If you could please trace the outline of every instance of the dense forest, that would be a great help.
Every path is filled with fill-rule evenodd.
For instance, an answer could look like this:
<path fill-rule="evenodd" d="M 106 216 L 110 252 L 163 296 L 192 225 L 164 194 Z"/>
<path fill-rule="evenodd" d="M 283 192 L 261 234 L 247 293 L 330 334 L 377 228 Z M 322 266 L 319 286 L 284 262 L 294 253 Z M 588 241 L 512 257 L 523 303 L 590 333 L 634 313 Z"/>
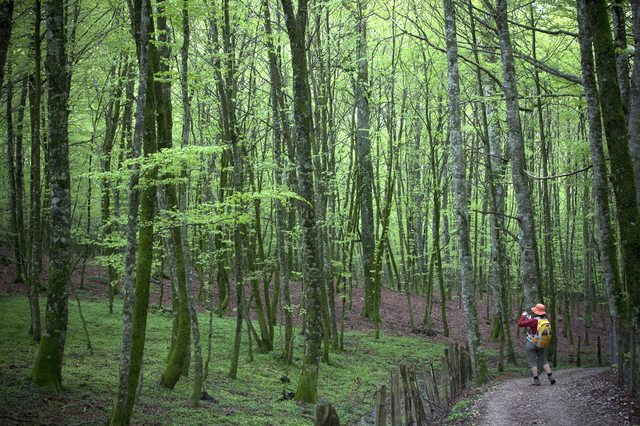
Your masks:
<path fill-rule="evenodd" d="M 104 420 L 114 425 L 133 423 L 146 385 L 168 390 L 187 385 L 190 404 L 196 407 L 218 397 L 215 390 L 251 374 L 254 356 L 269 356 L 269 368 L 283 372 L 282 382 L 292 380 L 290 397 L 305 404 L 332 398 L 322 372 L 337 359 L 347 365 L 357 359 L 348 322 L 358 316 L 372 342 L 371 352 L 382 351 L 391 321 L 419 333 L 406 345 L 427 344 L 429 336 L 458 337 L 469 356 L 470 375 L 476 384 L 485 383 L 504 362 L 516 366 L 521 352 L 515 321 L 522 310 L 544 302 L 555 334 L 547 353 L 554 366 L 561 362 L 558 335 L 565 345 L 575 346 L 572 321 L 580 321 L 578 344 L 595 346 L 593 329 L 601 329 L 603 353 L 616 368 L 617 385 L 637 393 L 637 343 L 640 301 L 640 48 L 640 0 L 524 0 L 127 0 L 0 0 L 0 158 L 0 253 L 4 272 L 2 287 L 19 290 L 3 297 L 3 323 L 13 323 L 19 343 L 3 335 L 2 346 L 25 349 L 23 375 L 44 394 L 67 393 L 68 339 L 86 340 L 87 350 L 110 333 L 109 355 L 97 349 L 84 369 L 109 358 L 108 401 Z M 381 307 L 392 298 L 400 315 L 385 315 Z M 460 322 L 452 320 L 451 306 L 461 311 Z"/>

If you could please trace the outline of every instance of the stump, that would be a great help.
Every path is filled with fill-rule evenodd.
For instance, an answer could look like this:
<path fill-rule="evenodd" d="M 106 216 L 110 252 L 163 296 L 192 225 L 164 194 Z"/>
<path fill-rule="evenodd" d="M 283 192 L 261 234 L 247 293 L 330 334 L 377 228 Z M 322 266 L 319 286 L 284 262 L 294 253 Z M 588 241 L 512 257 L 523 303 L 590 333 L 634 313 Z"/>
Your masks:
<path fill-rule="evenodd" d="M 316 405 L 315 415 L 315 419 L 314 426 L 340 426 L 340 422 L 337 414 L 334 408 L 330 403 L 321 402 Z"/>

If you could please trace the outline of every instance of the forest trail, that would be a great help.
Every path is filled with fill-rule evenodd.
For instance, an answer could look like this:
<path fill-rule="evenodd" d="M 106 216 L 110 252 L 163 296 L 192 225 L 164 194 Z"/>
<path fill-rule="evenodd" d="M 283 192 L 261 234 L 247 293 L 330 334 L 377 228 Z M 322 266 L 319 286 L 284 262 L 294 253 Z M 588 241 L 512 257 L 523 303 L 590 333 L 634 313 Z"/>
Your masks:
<path fill-rule="evenodd" d="M 554 377 L 558 382 L 552 386 L 545 376 L 540 387 L 531 385 L 531 378 L 511 379 L 500 383 L 480 396 L 472 410 L 475 414 L 472 419 L 463 423 L 481 426 L 512 425 L 612 425 L 633 424 L 634 404 L 619 394 L 619 390 L 606 379 L 607 368 L 577 369 L 554 370 Z"/>

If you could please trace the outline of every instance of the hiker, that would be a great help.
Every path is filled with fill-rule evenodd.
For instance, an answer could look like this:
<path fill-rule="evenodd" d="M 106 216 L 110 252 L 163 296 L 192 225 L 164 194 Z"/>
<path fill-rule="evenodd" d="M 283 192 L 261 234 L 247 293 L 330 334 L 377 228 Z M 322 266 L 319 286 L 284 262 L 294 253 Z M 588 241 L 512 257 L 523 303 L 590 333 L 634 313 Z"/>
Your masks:
<path fill-rule="evenodd" d="M 551 329 L 550 324 L 546 316 L 545 306 L 539 302 L 533 307 L 522 313 L 518 323 L 519 327 L 528 327 L 525 348 L 527 355 L 528 365 L 531 370 L 533 381 L 533 385 L 538 386 L 541 384 L 538 376 L 538 365 L 542 365 L 543 369 L 547 374 L 548 379 L 551 385 L 555 385 L 556 381 L 552 375 L 551 369 L 545 355 L 546 347 L 551 342 Z"/>

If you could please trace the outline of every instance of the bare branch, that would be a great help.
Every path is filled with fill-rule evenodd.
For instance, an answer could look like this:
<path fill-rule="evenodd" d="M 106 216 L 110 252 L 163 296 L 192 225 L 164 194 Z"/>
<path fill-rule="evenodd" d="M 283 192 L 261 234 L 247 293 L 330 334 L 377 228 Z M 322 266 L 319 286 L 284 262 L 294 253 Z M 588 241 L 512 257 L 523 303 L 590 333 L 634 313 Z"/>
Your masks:
<path fill-rule="evenodd" d="M 592 168 L 594 166 L 590 164 L 580 169 L 573 171 L 557 175 L 549 176 L 544 176 L 542 177 L 536 176 L 525 170 L 525 173 L 530 177 L 537 180 L 547 180 L 554 179 L 571 176 L 579 173 L 584 172 Z"/>
<path fill-rule="evenodd" d="M 516 51 L 515 50 L 513 55 L 529 63 L 537 68 L 550 74 L 578 85 L 583 85 L 582 79 L 580 77 L 564 72 L 552 67 L 541 61 L 532 58 Z"/>

